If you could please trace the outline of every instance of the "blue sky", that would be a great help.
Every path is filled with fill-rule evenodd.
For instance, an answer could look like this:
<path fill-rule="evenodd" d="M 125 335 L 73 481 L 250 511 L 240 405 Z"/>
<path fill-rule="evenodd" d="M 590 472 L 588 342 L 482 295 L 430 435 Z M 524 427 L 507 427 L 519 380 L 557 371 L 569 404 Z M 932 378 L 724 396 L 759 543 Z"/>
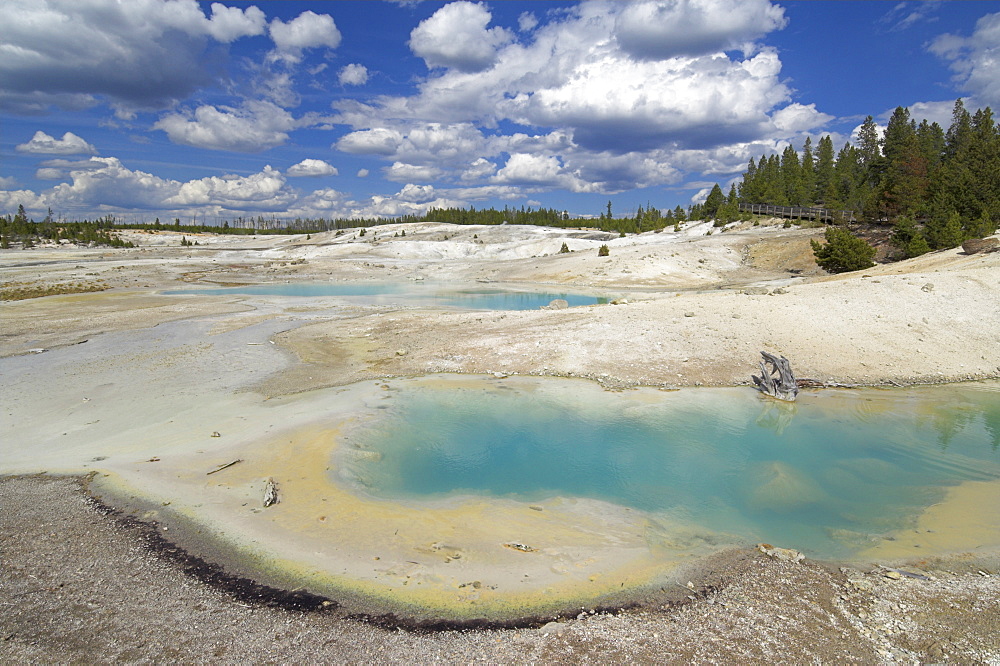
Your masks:
<path fill-rule="evenodd" d="M 883 123 L 897 104 L 947 127 L 955 98 L 1000 110 L 1000 2 L 774 2 L 767 0 L 663 0 L 644 2 L 199 2 L 189 0 L 3 0 L 0 11 L 0 214 L 24 205 L 37 220 L 49 209 L 70 220 L 112 214 L 130 220 L 174 219 L 214 222 L 245 215 L 286 218 L 384 216 L 424 212 L 429 206 L 545 206 L 596 217 L 611 199 L 616 215 L 631 213 L 638 206 L 685 207 L 718 182 L 728 188 L 752 158 L 831 133 L 838 149 L 869 113 Z"/>

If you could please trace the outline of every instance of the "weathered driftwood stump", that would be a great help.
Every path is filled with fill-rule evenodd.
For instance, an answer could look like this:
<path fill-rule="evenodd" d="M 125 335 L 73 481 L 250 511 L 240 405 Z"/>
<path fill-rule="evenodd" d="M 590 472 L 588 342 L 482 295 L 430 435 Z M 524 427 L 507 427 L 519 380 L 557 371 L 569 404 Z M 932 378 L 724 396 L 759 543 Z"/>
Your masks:
<path fill-rule="evenodd" d="M 265 483 L 263 498 L 263 507 L 267 508 L 279 502 L 279 499 L 276 484 L 272 478 L 268 478 Z"/>
<path fill-rule="evenodd" d="M 761 392 L 781 400 L 795 401 L 798 391 L 798 386 L 787 358 L 781 358 L 762 350 L 761 354 L 764 360 L 760 361 L 761 376 L 752 375 L 753 382 Z"/>

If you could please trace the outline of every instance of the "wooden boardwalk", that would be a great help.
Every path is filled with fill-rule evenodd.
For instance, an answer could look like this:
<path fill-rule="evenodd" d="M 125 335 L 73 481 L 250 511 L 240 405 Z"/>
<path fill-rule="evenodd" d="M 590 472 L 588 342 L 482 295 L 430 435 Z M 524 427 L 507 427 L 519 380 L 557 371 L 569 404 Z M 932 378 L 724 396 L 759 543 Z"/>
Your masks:
<path fill-rule="evenodd" d="M 763 204 L 742 204 L 738 204 L 740 212 L 748 212 L 752 214 L 765 215 L 793 219 L 808 219 L 828 223 L 839 219 L 849 222 L 857 221 L 853 210 L 847 210 L 811 207 L 778 206 Z"/>

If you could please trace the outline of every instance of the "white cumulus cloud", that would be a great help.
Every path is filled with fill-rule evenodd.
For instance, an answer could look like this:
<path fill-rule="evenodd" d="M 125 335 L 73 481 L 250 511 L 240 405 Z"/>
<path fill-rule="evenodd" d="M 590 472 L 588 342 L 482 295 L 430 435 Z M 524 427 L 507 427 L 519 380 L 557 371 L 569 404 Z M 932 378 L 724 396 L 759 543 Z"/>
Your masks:
<path fill-rule="evenodd" d="M 297 123 L 290 113 L 270 102 L 247 102 L 242 108 L 199 106 L 193 113 L 174 113 L 166 115 L 154 124 L 153 129 L 165 131 L 172 142 L 201 148 L 239 152 L 258 152 L 284 144 L 288 138 L 288 132 L 296 127 Z"/>
<path fill-rule="evenodd" d="M 343 85 L 364 85 L 368 80 L 368 71 L 366 67 L 360 64 L 349 64 L 342 68 L 339 73 L 338 78 L 339 82 Z"/>
<path fill-rule="evenodd" d="M 506 165 L 498 171 L 493 180 L 498 183 L 529 185 L 556 185 L 560 184 L 561 165 L 558 158 L 554 156 L 541 156 L 525 154 L 512 154 L 508 160 Z"/>
<path fill-rule="evenodd" d="M 328 163 L 322 160 L 314 159 L 304 159 L 299 163 L 294 165 L 287 170 L 286 174 L 291 177 L 312 177 L 338 175 L 338 170 Z"/>
<path fill-rule="evenodd" d="M 386 128 L 375 128 L 371 129 L 352 132 L 342 137 L 334 144 L 335 148 L 344 152 L 355 154 L 393 155 L 402 142 L 402 135 L 397 131 Z"/>
<path fill-rule="evenodd" d="M 324 46 L 328 48 L 336 48 L 341 43 L 341 34 L 332 17 L 326 14 L 317 14 L 308 9 L 294 19 L 286 23 L 277 18 L 273 19 L 269 26 L 270 35 L 276 46 L 279 57 L 290 62 L 299 62 L 304 49 Z"/>
<path fill-rule="evenodd" d="M 40 130 L 34 134 L 31 140 L 16 147 L 16 151 L 29 153 L 66 155 L 79 154 L 96 154 L 97 150 L 93 145 L 71 132 L 66 132 L 61 139 L 57 139 Z"/>
<path fill-rule="evenodd" d="M 424 59 L 428 67 L 447 67 L 466 72 L 483 71 L 495 62 L 498 48 L 514 38 L 508 31 L 499 27 L 487 28 L 493 17 L 485 5 L 460 0 L 443 7 L 422 22 L 411 32 L 409 44 L 412 51 L 418 56 Z"/>
<path fill-rule="evenodd" d="M 386 179 L 395 182 L 414 182 L 412 181 L 425 182 L 432 181 L 439 177 L 442 172 L 438 169 L 433 167 L 408 164 L 397 161 L 383 171 Z"/>

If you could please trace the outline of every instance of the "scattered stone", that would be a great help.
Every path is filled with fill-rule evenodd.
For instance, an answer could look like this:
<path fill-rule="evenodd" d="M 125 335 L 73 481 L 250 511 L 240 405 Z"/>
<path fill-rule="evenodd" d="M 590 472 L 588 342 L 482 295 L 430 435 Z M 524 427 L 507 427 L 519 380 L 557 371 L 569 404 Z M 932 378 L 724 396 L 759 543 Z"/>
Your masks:
<path fill-rule="evenodd" d="M 510 376 L 508 373 L 507 373 L 499 371 L 493 373 L 494 378 L 502 379 L 506 378 Z"/>
<path fill-rule="evenodd" d="M 935 286 L 931 283 L 925 283 L 920 289 L 924 292 L 929 292 L 933 291 L 934 287 Z"/>
<path fill-rule="evenodd" d="M 621 298 L 617 299 L 613 299 L 611 302 L 612 305 L 621 305 L 628 304 L 629 300 L 626 298 Z"/>
<path fill-rule="evenodd" d="M 686 317 L 693 317 L 695 316 L 695 312 L 685 312 L 684 315 Z"/>
<path fill-rule="evenodd" d="M 766 287 L 746 287 L 740 291 L 746 295 L 768 295 L 771 291 Z"/>
<path fill-rule="evenodd" d="M 555 310 L 567 309 L 569 306 L 568 302 L 564 299 L 553 299 L 547 306 L 543 306 L 544 309 Z"/>
<path fill-rule="evenodd" d="M 780 287 L 770 292 L 774 295 L 778 295 L 790 293 L 787 289 L 783 287 Z"/>
<path fill-rule="evenodd" d="M 222 437 L 221 436 L 221 435 L 218 431 L 214 431 L 211 433 L 211 437 L 216 438 Z"/>
<path fill-rule="evenodd" d="M 555 635 L 562 635 L 569 628 L 567 624 L 554 621 L 546 624 L 539 628 L 538 632 L 544 636 Z"/>
<path fill-rule="evenodd" d="M 869 592 L 873 591 L 875 586 L 873 582 L 866 578 L 861 578 L 857 579 L 849 579 L 847 583 L 848 589 L 859 592 Z"/>
<path fill-rule="evenodd" d="M 795 550 L 772 546 L 771 544 L 762 543 L 757 546 L 759 551 L 772 558 L 781 561 L 800 562 L 806 558 L 801 552 Z"/>
<path fill-rule="evenodd" d="M 994 238 L 972 239 L 963 242 L 962 247 L 966 254 L 972 255 L 973 254 L 1000 251 L 1000 239 L 993 237 Z"/>
<path fill-rule="evenodd" d="M 522 552 L 536 552 L 537 549 L 520 543 L 515 542 L 504 543 L 504 547 L 508 548 Z"/>
<path fill-rule="evenodd" d="M 407 353 L 407 351 L 403 349 L 399 349 L 395 351 L 396 356 L 405 356 Z"/>
<path fill-rule="evenodd" d="M 891 570 L 883 573 L 883 577 L 893 580 L 899 580 L 903 577 L 901 573 L 897 571 Z"/>

